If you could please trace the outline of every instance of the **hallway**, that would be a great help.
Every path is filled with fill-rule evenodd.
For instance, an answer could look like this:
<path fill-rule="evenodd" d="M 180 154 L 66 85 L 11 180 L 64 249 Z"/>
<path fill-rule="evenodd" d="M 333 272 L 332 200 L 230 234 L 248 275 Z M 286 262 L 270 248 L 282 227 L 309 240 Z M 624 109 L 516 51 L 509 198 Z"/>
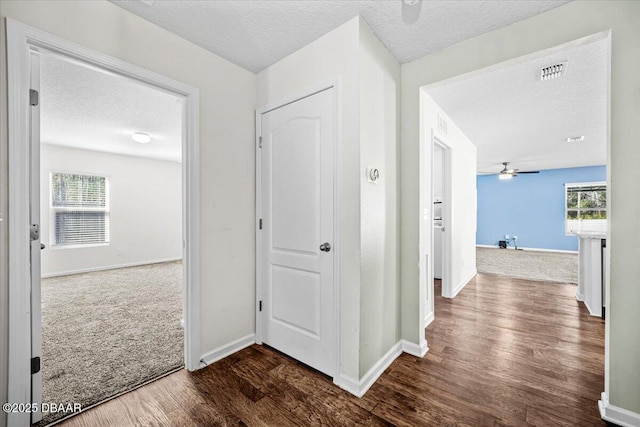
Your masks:
<path fill-rule="evenodd" d="M 531 281 L 479 274 L 454 300 L 440 298 L 440 283 L 436 281 L 435 320 L 427 329 L 427 338 L 430 349 L 426 357 L 436 363 L 424 370 L 430 373 L 423 385 L 441 388 L 440 392 L 433 391 L 445 402 L 449 399 L 460 410 L 485 411 L 499 417 L 498 424 L 519 425 L 524 421 L 534 425 L 605 425 L 599 417 L 597 402 L 603 389 L 604 373 L 604 320 L 589 315 L 587 309 L 575 299 L 575 286 Z"/>
<path fill-rule="evenodd" d="M 436 299 L 436 319 L 426 330 L 430 349 L 423 360 L 403 353 L 360 400 L 336 387 L 329 378 L 265 346 L 252 346 L 195 373 L 182 370 L 90 410 L 65 422 L 64 426 L 122 426 L 138 424 L 169 425 L 319 425 L 414 425 L 433 426 L 451 424 L 477 426 L 531 425 L 604 426 L 598 415 L 597 404 L 603 384 L 604 323 L 598 318 L 590 317 L 574 298 L 575 287 L 479 275 L 454 300 Z"/>

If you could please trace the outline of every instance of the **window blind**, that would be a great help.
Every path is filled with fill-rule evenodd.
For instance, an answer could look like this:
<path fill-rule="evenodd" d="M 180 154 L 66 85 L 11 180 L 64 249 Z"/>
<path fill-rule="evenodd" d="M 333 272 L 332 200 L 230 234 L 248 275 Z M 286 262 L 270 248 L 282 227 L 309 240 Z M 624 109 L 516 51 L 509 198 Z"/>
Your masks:
<path fill-rule="evenodd" d="M 108 183 L 105 177 L 73 174 L 53 173 L 51 177 L 52 231 L 51 245 L 75 245 L 105 243 L 109 241 Z"/>

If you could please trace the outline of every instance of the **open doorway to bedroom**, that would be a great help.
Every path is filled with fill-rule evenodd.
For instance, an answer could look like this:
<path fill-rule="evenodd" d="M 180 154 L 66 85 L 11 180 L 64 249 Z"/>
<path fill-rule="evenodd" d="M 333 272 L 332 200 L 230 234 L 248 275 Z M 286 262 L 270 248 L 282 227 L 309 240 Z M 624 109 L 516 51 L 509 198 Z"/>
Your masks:
<path fill-rule="evenodd" d="M 183 98 L 135 80 L 45 52 L 40 57 L 40 177 L 42 345 L 42 368 L 43 402 L 80 403 L 83 409 L 125 392 L 184 366 L 183 276 L 183 185 L 182 174 Z M 43 414 L 42 425 L 55 421 L 66 414 Z"/>

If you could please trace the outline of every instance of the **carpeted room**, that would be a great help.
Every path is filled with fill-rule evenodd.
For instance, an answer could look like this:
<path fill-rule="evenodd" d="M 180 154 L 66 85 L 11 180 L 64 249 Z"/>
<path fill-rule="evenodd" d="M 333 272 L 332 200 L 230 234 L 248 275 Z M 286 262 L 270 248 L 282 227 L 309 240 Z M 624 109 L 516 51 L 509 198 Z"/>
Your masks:
<path fill-rule="evenodd" d="M 42 389 L 44 402 L 78 402 L 85 408 L 120 394 L 183 366 L 184 360 L 182 233 L 182 104 L 172 95 L 123 77 L 105 73 L 52 55 L 41 59 L 41 96 L 47 99 L 41 110 L 40 178 L 41 262 Z M 42 426 L 66 415 L 60 412 L 44 414 Z"/>
<path fill-rule="evenodd" d="M 47 278 L 42 280 L 42 316 L 43 402 L 76 402 L 87 407 L 143 384 L 183 365 L 184 332 L 181 326 L 182 308 L 182 266 L 180 261 Z M 52 415 L 45 418 L 45 424 L 56 418 Z"/>

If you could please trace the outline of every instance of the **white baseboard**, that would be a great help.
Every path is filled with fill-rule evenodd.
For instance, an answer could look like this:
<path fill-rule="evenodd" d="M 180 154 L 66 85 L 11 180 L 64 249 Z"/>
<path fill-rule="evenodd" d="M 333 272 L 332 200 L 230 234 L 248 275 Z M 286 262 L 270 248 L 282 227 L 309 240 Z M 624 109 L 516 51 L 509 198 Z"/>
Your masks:
<path fill-rule="evenodd" d="M 409 342 L 405 340 L 400 340 L 383 356 L 378 360 L 359 381 L 347 375 L 341 375 L 337 378 L 333 380 L 339 387 L 358 397 L 362 397 L 399 355 L 403 352 L 422 358 L 428 350 L 426 342 L 421 346 Z"/>
<path fill-rule="evenodd" d="M 172 258 L 155 260 L 145 261 L 115 265 L 96 267 L 52 273 L 42 274 L 41 278 L 47 278 L 63 276 L 84 273 L 100 271 L 104 271 L 123 268 L 141 266 L 145 265 L 162 263 L 182 260 L 182 256 L 177 258 Z"/>
<path fill-rule="evenodd" d="M 615 406 L 610 404 L 608 398 L 607 394 L 603 392 L 601 395 L 601 400 L 598 401 L 598 405 L 601 417 L 604 420 L 618 425 L 622 427 L 640 427 L 640 414 Z"/>
<path fill-rule="evenodd" d="M 344 390 L 358 397 L 362 397 L 365 393 L 361 391 L 361 382 L 347 375 L 342 374 L 338 377 L 334 378 L 334 383 Z"/>
<path fill-rule="evenodd" d="M 584 295 L 579 293 L 576 293 L 576 297 L 577 301 L 583 302 L 584 300 Z"/>
<path fill-rule="evenodd" d="M 550 249 L 538 248 L 522 247 L 518 247 L 518 250 L 529 251 L 540 252 L 563 253 L 578 254 L 578 251 L 568 250 Z M 476 247 L 485 248 L 489 248 L 498 249 L 498 246 L 490 245 L 483 245 L 477 244 Z M 506 250 L 515 250 L 515 247 L 507 247 Z"/>
<path fill-rule="evenodd" d="M 423 358 L 428 351 L 428 345 L 426 339 L 421 345 L 415 344 L 405 340 L 401 340 L 402 345 L 402 349 L 404 352 L 419 358 Z"/>
<path fill-rule="evenodd" d="M 425 329 L 427 327 L 433 322 L 434 318 L 434 313 L 433 311 L 431 312 L 425 316 L 424 325 Z"/>
<path fill-rule="evenodd" d="M 340 387 L 352 394 L 358 397 L 362 397 L 375 382 L 391 364 L 402 352 L 402 341 L 398 341 L 395 345 L 391 347 L 387 353 L 378 360 L 360 380 L 356 380 L 351 377 L 344 375 L 340 375 L 336 384 Z"/>
<path fill-rule="evenodd" d="M 601 310 L 599 311 L 592 310 L 592 309 L 589 305 L 586 300 L 584 301 L 582 301 L 587 309 L 588 309 L 590 315 L 593 316 L 597 317 L 601 317 Z"/>
<path fill-rule="evenodd" d="M 475 268 L 468 276 L 464 278 L 455 286 L 453 290 L 453 294 L 450 298 L 454 298 L 477 274 L 477 270 Z"/>
<path fill-rule="evenodd" d="M 205 367 L 232 354 L 241 350 L 255 343 L 255 334 L 252 333 L 236 340 L 232 342 L 219 347 L 203 355 L 200 360 L 201 362 L 201 368 Z"/>
<path fill-rule="evenodd" d="M 402 347 L 401 342 L 398 342 L 367 372 L 360 381 L 360 393 L 359 397 L 363 396 L 375 382 L 402 352 Z"/>

